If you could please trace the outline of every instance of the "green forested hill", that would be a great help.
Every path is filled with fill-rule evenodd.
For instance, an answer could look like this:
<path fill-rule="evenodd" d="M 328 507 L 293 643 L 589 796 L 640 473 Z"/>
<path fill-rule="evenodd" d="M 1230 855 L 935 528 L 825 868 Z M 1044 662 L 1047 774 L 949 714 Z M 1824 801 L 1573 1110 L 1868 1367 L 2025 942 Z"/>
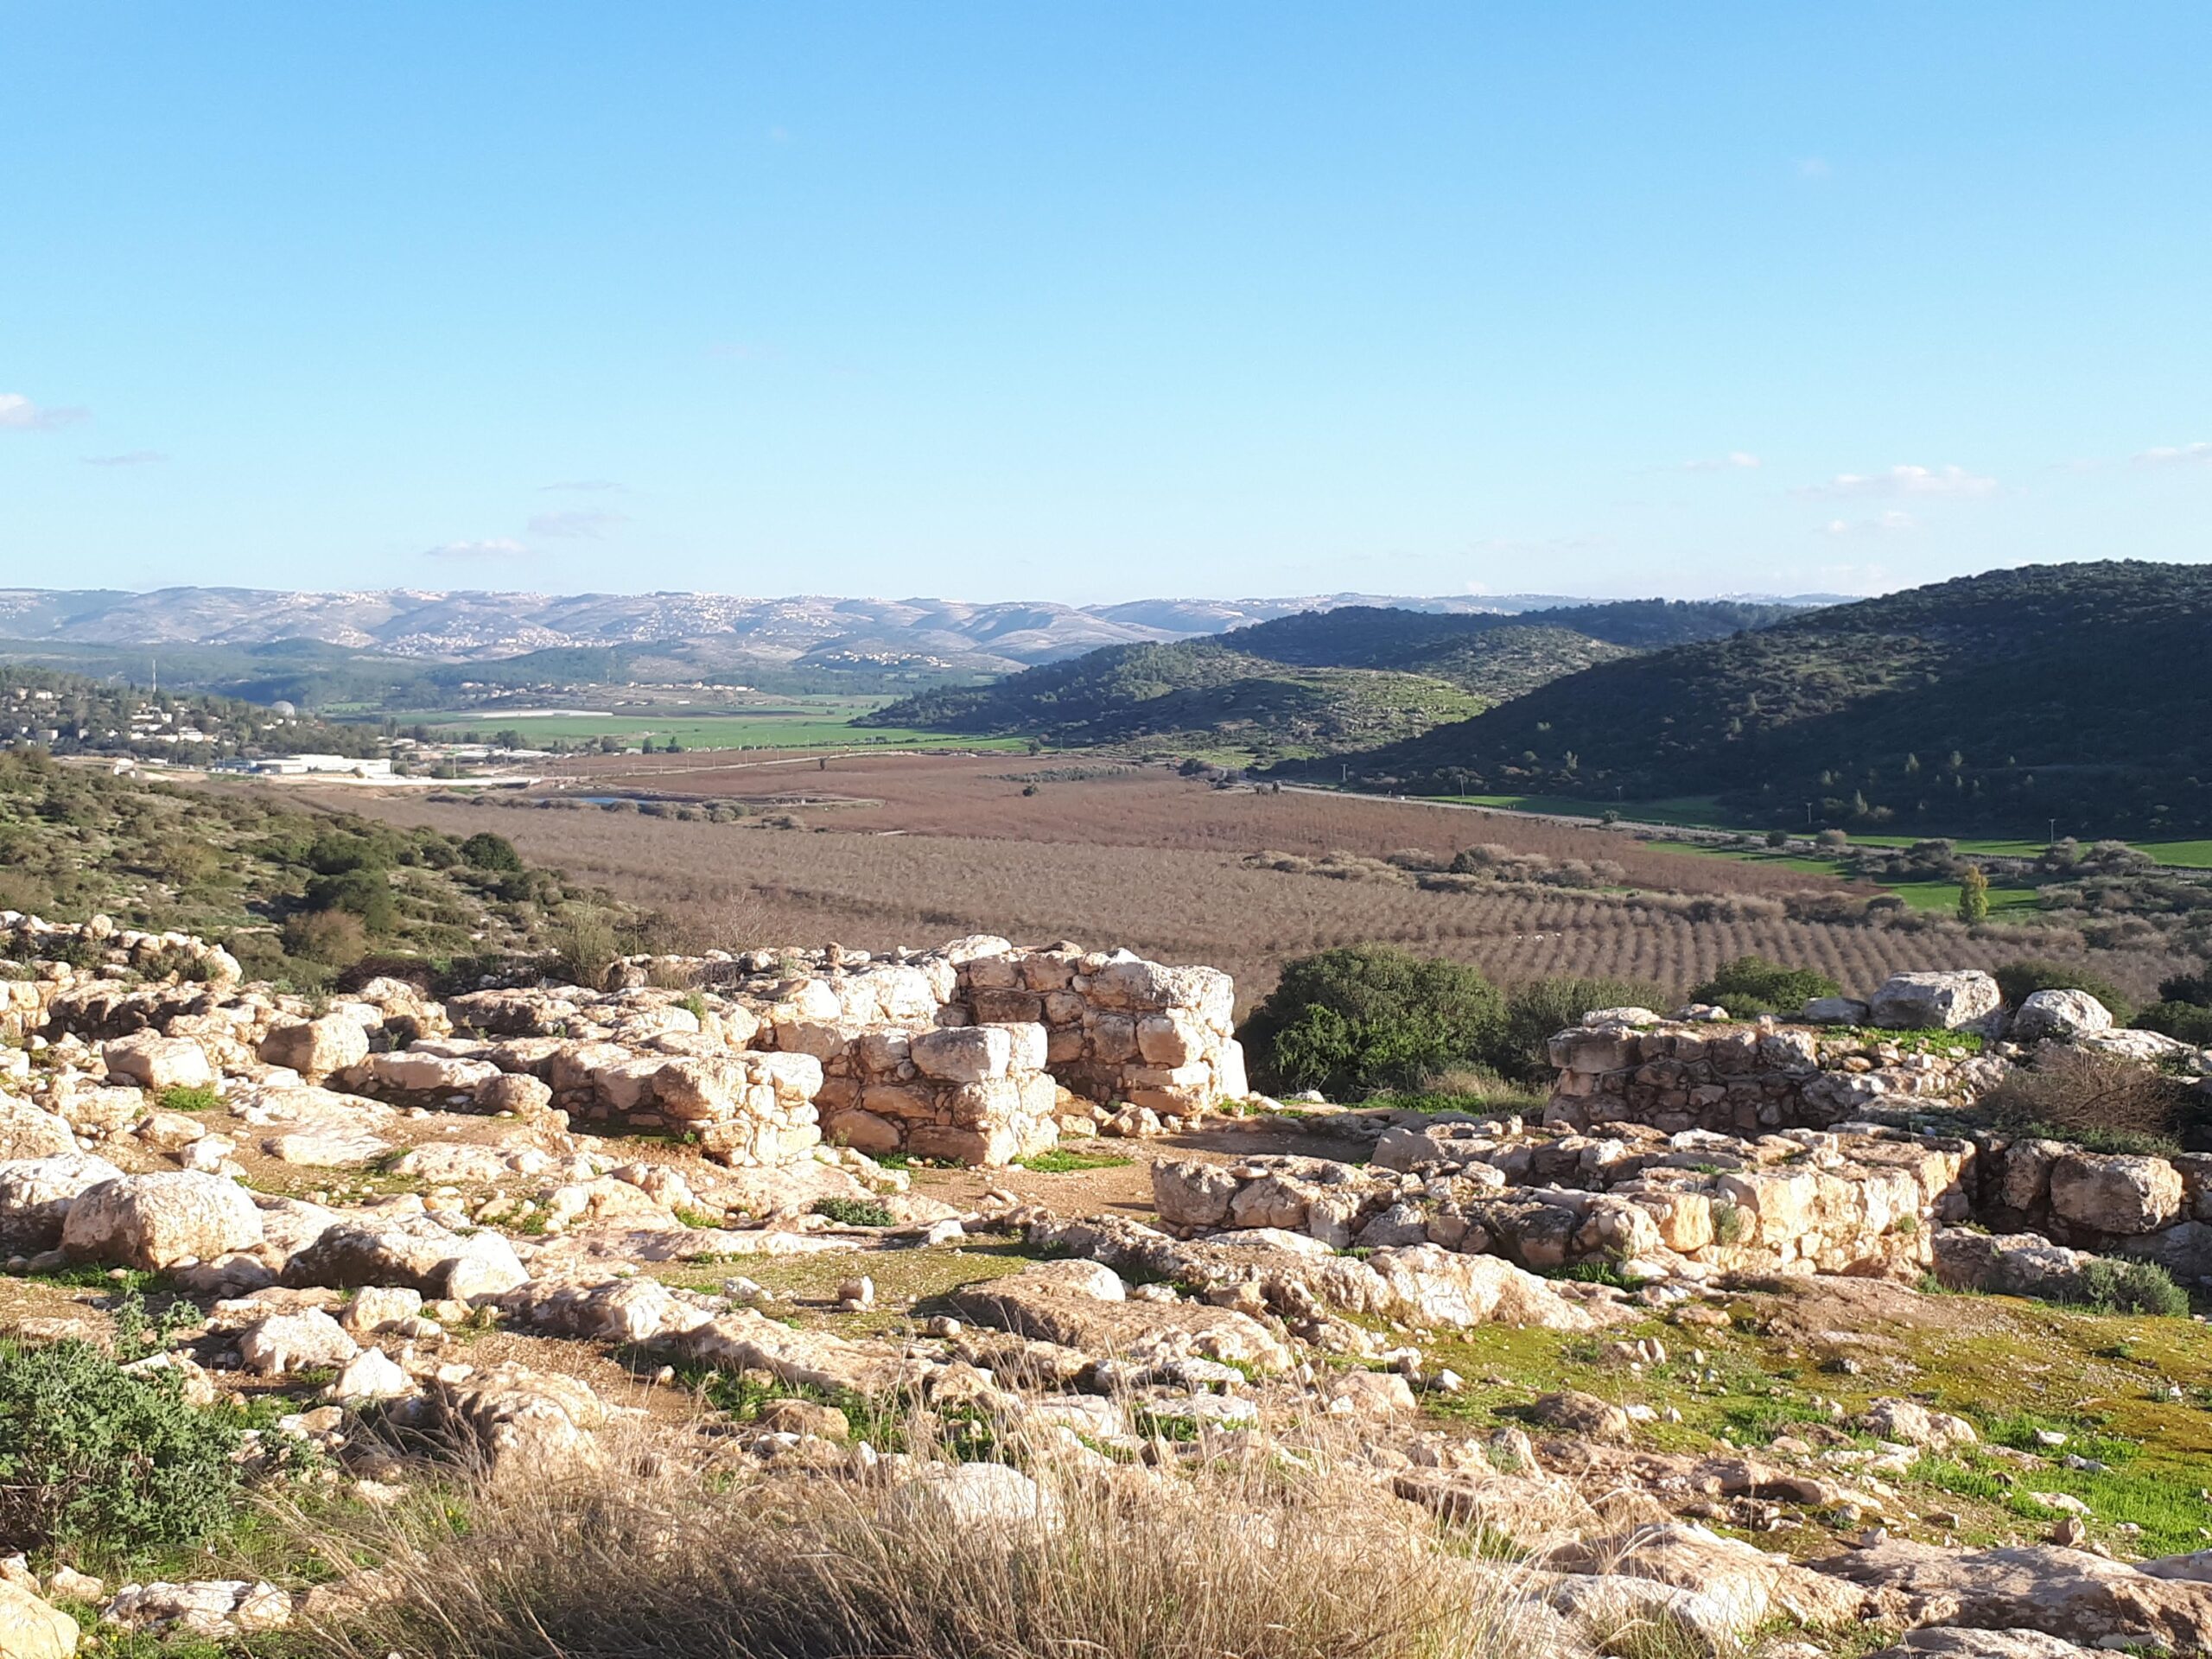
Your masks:
<path fill-rule="evenodd" d="M 1779 607 L 1643 601 L 1510 614 L 1433 614 L 1369 606 L 1300 613 L 1196 641 L 1108 647 L 983 685 L 927 691 L 886 708 L 863 722 L 971 734 L 1033 735 L 1062 746 L 1142 743 L 1243 749 L 1255 755 L 1336 753 L 1406 738 L 1529 691 L 1551 679 L 1656 645 L 1713 637 L 1789 613 Z"/>
<path fill-rule="evenodd" d="M 1478 791 L 1571 795 L 1609 803 L 1707 793 L 1755 817 L 1802 826 L 1810 801 L 1817 822 L 1856 827 L 1983 827 L 2086 835 L 2202 833 L 2212 823 L 2212 568 L 2128 562 L 2022 567 L 1802 614 L 1765 629 L 1593 666 L 1475 717 L 1369 754 L 1362 769 L 1370 781 Z"/>
<path fill-rule="evenodd" d="M 988 686 L 932 690 L 893 704 L 857 722 L 985 734 L 1026 734 L 1065 747 L 1143 742 L 1190 748 L 1233 747 L 1262 755 L 1332 753 L 1389 742 L 1480 711 L 1485 701 L 1441 678 L 1384 671 L 1294 667 L 1204 641 L 1115 646 L 1023 672 Z"/>

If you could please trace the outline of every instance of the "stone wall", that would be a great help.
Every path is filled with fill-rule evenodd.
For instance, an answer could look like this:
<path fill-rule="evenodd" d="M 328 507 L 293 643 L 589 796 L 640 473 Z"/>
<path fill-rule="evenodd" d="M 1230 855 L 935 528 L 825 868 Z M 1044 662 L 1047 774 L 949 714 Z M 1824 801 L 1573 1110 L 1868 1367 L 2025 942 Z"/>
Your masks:
<path fill-rule="evenodd" d="M 1071 945 L 1026 950 L 995 936 L 973 936 L 930 952 L 783 951 L 699 963 L 692 970 L 758 1014 L 760 1046 L 816 1056 L 824 1070 L 819 1107 L 826 1135 L 868 1152 L 896 1150 L 975 1163 L 1000 1164 L 1048 1148 L 1065 1133 L 1141 1132 L 1196 1119 L 1220 1102 L 1248 1094 L 1241 1049 L 1233 1039 L 1234 985 L 1229 976 L 1211 968 L 1166 966 L 1125 952 L 1087 952 Z"/>
<path fill-rule="evenodd" d="M 1695 1128 L 1733 1135 L 1796 1128 L 1821 1129 L 1897 1109 L 1969 1103 L 2009 1070 L 2006 1061 L 1973 1054 L 1966 1043 L 1909 1049 L 1878 1036 L 1835 1035 L 1815 1027 L 1665 1020 L 1644 1024 L 1599 1018 L 1550 1039 L 1549 1059 L 1558 1071 L 1547 1117 L 1586 1130 L 1618 1123 L 1643 1123 L 1672 1133 Z"/>
<path fill-rule="evenodd" d="M 1746 1139 L 1695 1130 L 1668 1135 L 1648 1126 L 1617 1125 L 1599 1136 L 1505 1118 L 1388 1129 L 1366 1166 L 1318 1159 L 1264 1157 L 1230 1166 L 1169 1160 L 1154 1166 L 1154 1200 L 1164 1223 L 1183 1232 L 1270 1228 L 1306 1234 L 1335 1249 L 1376 1249 L 1424 1243 L 1465 1253 L 1498 1255 L 1540 1273 L 1601 1261 L 1639 1277 L 1701 1280 L 1727 1274 L 1827 1273 L 1915 1279 L 1932 1263 L 1930 1240 L 1939 1226 L 1967 1219 L 1972 1145 L 1878 1130 L 1841 1135 L 1802 1130 Z"/>

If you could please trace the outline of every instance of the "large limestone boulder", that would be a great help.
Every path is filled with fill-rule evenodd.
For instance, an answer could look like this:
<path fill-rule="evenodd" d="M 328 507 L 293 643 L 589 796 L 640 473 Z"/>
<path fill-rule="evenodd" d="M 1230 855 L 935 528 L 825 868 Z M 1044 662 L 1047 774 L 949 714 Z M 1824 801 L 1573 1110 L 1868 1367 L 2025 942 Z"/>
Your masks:
<path fill-rule="evenodd" d="M 747 1052 L 714 1058 L 683 1057 L 661 1061 L 653 1075 L 652 1090 L 663 1112 L 677 1121 L 687 1123 L 721 1122 L 747 1114 L 768 1116 L 807 1106 L 822 1090 L 822 1062 L 808 1054 Z"/>
<path fill-rule="evenodd" d="M 158 1271 L 191 1261 L 209 1262 L 229 1252 L 247 1249 L 263 1242 L 261 1215 L 247 1189 L 226 1178 L 189 1170 L 121 1177 L 86 1189 L 70 1202 L 63 1224 L 61 1248 L 73 1259 Z"/>
<path fill-rule="evenodd" d="M 275 1376 L 321 1367 L 343 1367 L 361 1351 L 354 1338 L 327 1313 L 307 1307 L 295 1312 L 273 1313 L 247 1328 L 238 1338 L 238 1350 L 246 1369 L 258 1376 Z"/>
<path fill-rule="evenodd" d="M 2032 1630 L 1991 1630 L 1929 1627 L 1907 1632 L 1897 1645 L 1883 1649 L 1871 1659 L 2094 1659 L 2098 1651 Z"/>
<path fill-rule="evenodd" d="M 1871 1016 L 1868 1004 L 1857 999 L 1840 996 L 1823 996 L 1808 999 L 1802 1006 L 1799 1017 L 1807 1023 L 1859 1027 L 1866 1025 Z"/>
<path fill-rule="evenodd" d="M 1808 1563 L 1816 1571 L 1872 1588 L 1891 1590 L 1951 1609 L 1946 1622 L 1961 1626 L 2005 1631 L 2032 1630 L 2092 1649 L 2139 1645 L 2195 1654 L 2212 1645 L 2212 1585 L 2158 1577 L 2132 1566 L 2079 1550 L 2042 1546 L 1958 1552 L 1918 1542 L 1893 1541 Z"/>
<path fill-rule="evenodd" d="M 922 1075 L 947 1084 L 973 1084 L 1006 1076 L 1013 1061 L 1014 1042 L 1009 1028 L 997 1025 L 936 1029 L 914 1035 L 910 1045 L 910 1058 Z"/>
<path fill-rule="evenodd" d="M 994 1463 L 965 1463 L 931 1469 L 893 1489 L 885 1506 L 887 1512 L 964 1535 L 980 1529 L 1052 1526 L 1057 1519 L 1057 1507 L 1051 1495 L 1041 1489 L 1033 1478 L 1007 1465 Z"/>
<path fill-rule="evenodd" d="M 1135 1302 L 1126 1300 L 1119 1277 L 1095 1262 L 1043 1262 L 1010 1276 L 974 1283 L 954 1294 L 954 1303 L 966 1318 L 1014 1334 L 1141 1365 L 1190 1357 L 1284 1370 L 1294 1362 L 1288 1348 L 1257 1319 L 1234 1310 L 1188 1302 Z"/>
<path fill-rule="evenodd" d="M 1786 1554 L 1769 1553 L 1694 1524 L 1669 1523 L 1644 1527 L 1627 1535 L 1579 1541 L 1552 1552 L 1541 1563 L 1552 1570 L 1669 1587 L 1678 1595 L 1649 1600 L 1653 1610 L 1662 1609 L 1721 1651 L 1732 1648 L 1770 1620 L 1783 1618 L 1818 1628 L 1836 1625 L 1857 1617 L 1866 1599 L 1864 1592 L 1845 1582 L 1796 1567 Z M 1570 1586 L 1567 1601 L 1586 1615 L 1595 1612 L 1606 1597 Z"/>
<path fill-rule="evenodd" d="M 73 1151 L 51 1157 L 0 1163 L 0 1245 L 29 1253 L 57 1246 L 71 1201 L 86 1190 L 122 1177 L 123 1172 L 108 1160 Z"/>
<path fill-rule="evenodd" d="M 0 1161 L 32 1160 L 77 1152 L 76 1137 L 68 1122 L 60 1116 L 11 1096 L 0 1095 Z"/>
<path fill-rule="evenodd" d="M 2112 1235 L 2137 1236 L 2158 1231 L 2180 1214 L 2184 1186 L 2178 1173 L 2166 1159 L 2141 1155 L 2106 1154 L 2076 1152 L 2058 1160 L 2050 1168 L 2050 1204 L 2055 1214 L 2083 1227 Z"/>
<path fill-rule="evenodd" d="M 1869 1000 L 1869 1014 L 1873 1026 L 1892 1029 L 1959 1029 L 1986 1020 L 2002 1008 L 2002 995 L 1993 976 L 1979 970 L 1905 972 L 1892 976 Z"/>
<path fill-rule="evenodd" d="M 1933 1241 L 1934 1270 L 1938 1281 L 1949 1289 L 2066 1300 L 2083 1285 L 2086 1268 L 2096 1256 L 2053 1243 L 2037 1234 L 1992 1235 L 1957 1227 L 1939 1231 Z"/>
<path fill-rule="evenodd" d="M 111 1077 L 128 1080 L 156 1093 L 174 1087 L 198 1088 L 212 1084 L 216 1075 L 204 1050 L 190 1039 L 166 1037 L 150 1031 L 143 1031 L 105 1044 L 101 1055 Z"/>
<path fill-rule="evenodd" d="M 1465 1328 L 1492 1322 L 1561 1331 L 1588 1331 L 1599 1323 L 1584 1306 L 1564 1299 L 1549 1281 L 1497 1256 L 1450 1252 L 1431 1243 L 1375 1250 L 1365 1265 L 1381 1281 L 1390 1316 L 1414 1324 Z"/>
<path fill-rule="evenodd" d="M 404 1095 L 429 1096 L 474 1096 L 503 1075 L 498 1066 L 492 1062 L 414 1051 L 373 1054 L 365 1063 L 370 1078 L 386 1090 Z"/>
<path fill-rule="evenodd" d="M 269 1065 L 290 1068 L 315 1084 L 331 1074 L 364 1063 L 369 1056 L 368 1033 L 358 1020 L 335 1013 L 314 1020 L 294 1021 L 274 1027 L 257 1046 L 260 1058 Z"/>
<path fill-rule="evenodd" d="M 0 1579 L 0 1659 L 69 1659 L 76 1649 L 79 1630 L 74 1618 L 50 1605 L 32 1591 L 10 1580 Z"/>
<path fill-rule="evenodd" d="M 609 1419 L 607 1408 L 581 1379 L 509 1363 L 449 1379 L 442 1375 L 432 1382 L 422 1403 L 425 1426 L 456 1452 L 480 1460 L 493 1478 L 541 1476 L 598 1462 L 602 1452 L 594 1433 Z"/>
<path fill-rule="evenodd" d="M 426 1296 L 461 1300 L 505 1292 L 522 1283 L 527 1276 L 511 1244 L 499 1234 L 488 1230 L 461 1236 L 420 1217 L 371 1224 L 342 1224 L 327 1228 L 286 1262 L 281 1278 L 285 1286 L 342 1288 L 372 1286 L 410 1287 Z"/>
<path fill-rule="evenodd" d="M 2013 1016 L 2007 1034 L 2012 1041 L 2026 1044 L 2049 1039 L 2067 1040 L 2109 1030 L 2114 1023 L 2112 1014 L 2094 996 L 2077 989 L 2045 989 L 2027 995 Z"/>

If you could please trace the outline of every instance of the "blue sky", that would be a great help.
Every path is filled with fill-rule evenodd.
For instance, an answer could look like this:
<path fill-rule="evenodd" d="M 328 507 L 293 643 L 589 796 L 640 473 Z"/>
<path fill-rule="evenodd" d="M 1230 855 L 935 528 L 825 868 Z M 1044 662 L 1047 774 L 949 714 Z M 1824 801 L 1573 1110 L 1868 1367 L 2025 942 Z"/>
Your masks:
<path fill-rule="evenodd" d="M 697 589 L 1073 600 L 1304 593 L 1869 591 L 2029 560 L 2211 557 L 2212 9 L 2195 5 L 907 4 L 0 3 L 0 584 Z"/>

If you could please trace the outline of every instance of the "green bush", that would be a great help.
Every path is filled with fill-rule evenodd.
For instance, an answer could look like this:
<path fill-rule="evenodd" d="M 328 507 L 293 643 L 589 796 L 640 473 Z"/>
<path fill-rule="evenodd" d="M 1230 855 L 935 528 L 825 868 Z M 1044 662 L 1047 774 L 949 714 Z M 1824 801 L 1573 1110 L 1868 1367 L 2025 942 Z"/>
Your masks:
<path fill-rule="evenodd" d="M 0 1537 L 16 1548 L 66 1545 L 90 1552 L 135 1556 L 149 1550 L 196 1544 L 229 1525 L 238 1509 L 242 1430 L 230 1416 L 187 1403 L 175 1372 L 132 1376 L 91 1344 L 69 1339 L 33 1348 L 0 1339 Z"/>
<path fill-rule="evenodd" d="M 834 1197 L 820 1198 L 811 1206 L 813 1213 L 823 1216 L 842 1225 L 865 1227 L 887 1227 L 896 1224 L 895 1215 L 881 1204 L 870 1200 Z"/>
<path fill-rule="evenodd" d="M 1276 988 L 1249 1018 L 1238 1033 L 1263 1085 L 1282 1090 L 1314 1090 L 1349 1099 L 1382 1090 L 1417 1089 L 1433 1073 L 1482 1058 L 1499 1039 L 1504 1013 L 1503 999 L 1480 971 L 1463 964 L 1425 959 L 1390 947 L 1365 946 L 1332 950 L 1288 963 Z"/>
<path fill-rule="evenodd" d="M 334 874 L 316 875 L 308 882 L 305 893 L 306 907 L 312 912 L 341 912 L 358 917 L 365 929 L 372 932 L 389 932 L 399 918 L 395 900 L 386 876 L 381 869 L 353 868 Z"/>
<path fill-rule="evenodd" d="M 2161 1001 L 2138 1012 L 2133 1023 L 2139 1028 L 2158 1032 L 2199 1047 L 2212 1046 L 2212 1007 L 2177 1001 Z"/>
<path fill-rule="evenodd" d="M 2212 968 L 2193 973 L 2172 976 L 2162 980 L 2158 987 L 2158 996 L 2161 1002 L 2176 1002 L 2202 1007 L 2212 1007 Z"/>
<path fill-rule="evenodd" d="M 473 868 L 487 872 L 518 873 L 524 871 L 524 863 L 516 848 L 506 838 L 488 831 L 480 831 L 470 836 L 461 843 L 459 851 L 463 861 Z"/>
<path fill-rule="evenodd" d="M 1838 982 L 1816 970 L 1789 968 L 1754 955 L 1744 956 L 1724 964 L 1711 979 L 1691 989 L 1691 1001 L 1719 1005 L 1738 1018 L 1754 1018 L 1761 1014 L 1796 1015 L 1808 1000 L 1840 995 Z"/>
<path fill-rule="evenodd" d="M 2188 1295 L 2164 1268 L 2152 1262 L 2099 1256 L 2084 1264 L 2078 1278 L 2078 1290 L 2063 1298 L 2104 1312 L 2180 1318 L 2190 1312 Z"/>
<path fill-rule="evenodd" d="M 2112 1014 L 2116 1023 L 2125 1026 L 2134 1017 L 2135 1008 L 2131 998 L 2103 976 L 2077 965 L 2038 959 L 2024 959 L 1996 969 L 1993 973 L 2006 1005 L 2017 1009 L 2030 994 L 2046 989 L 2079 990 L 2093 996 Z"/>
<path fill-rule="evenodd" d="M 1579 1023 L 1586 1013 L 1599 1008 L 1639 1007 L 1663 1011 L 1674 1001 L 1660 985 L 1646 981 L 1599 977 L 1554 976 L 1521 982 L 1507 993 L 1500 1027 L 1489 1050 L 1480 1058 L 1503 1077 L 1514 1082 L 1548 1082 L 1552 1074 L 1547 1045 L 1552 1034 Z"/>

